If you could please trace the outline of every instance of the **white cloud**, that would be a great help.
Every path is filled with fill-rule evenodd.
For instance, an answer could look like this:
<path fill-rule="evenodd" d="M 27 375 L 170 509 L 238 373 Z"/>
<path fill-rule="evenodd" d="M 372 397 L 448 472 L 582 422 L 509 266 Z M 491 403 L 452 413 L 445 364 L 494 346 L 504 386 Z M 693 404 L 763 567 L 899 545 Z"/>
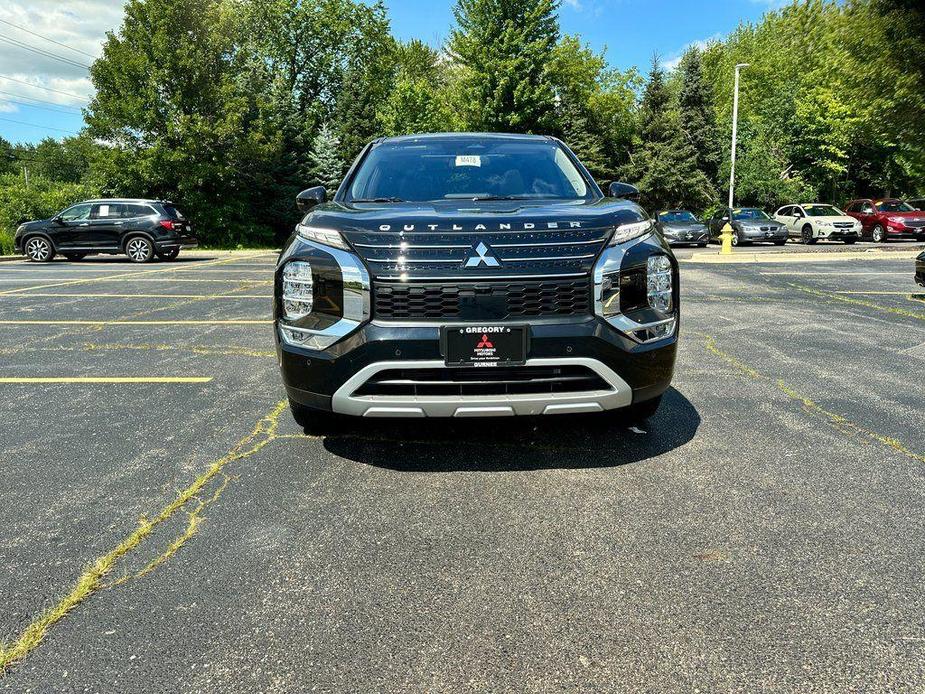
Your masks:
<path fill-rule="evenodd" d="M 716 33 L 705 39 L 696 40 L 689 43 L 679 50 L 673 52 L 667 57 L 662 60 L 662 64 L 665 70 L 672 71 L 678 67 L 683 57 L 687 50 L 693 47 L 703 50 L 707 48 L 711 43 L 722 40 L 722 34 Z"/>
<path fill-rule="evenodd" d="M 0 6 L 0 73 L 15 80 L 0 79 L 0 90 L 21 96 L 73 107 L 83 106 L 93 90 L 86 67 L 100 54 L 106 31 L 117 30 L 122 18 L 122 3 L 117 0 L 5 0 Z M 68 63 L 29 50 L 11 41 L 68 59 Z M 17 97 L 0 93 L 0 107 L 16 106 L 8 101 Z M 40 38 L 36 33 L 60 44 Z"/>

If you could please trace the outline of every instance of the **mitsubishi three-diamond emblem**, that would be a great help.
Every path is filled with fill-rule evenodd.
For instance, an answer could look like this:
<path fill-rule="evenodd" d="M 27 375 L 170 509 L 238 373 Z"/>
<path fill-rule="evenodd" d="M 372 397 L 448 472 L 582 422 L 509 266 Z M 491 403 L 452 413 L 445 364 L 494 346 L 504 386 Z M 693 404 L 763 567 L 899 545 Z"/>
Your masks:
<path fill-rule="evenodd" d="M 464 263 L 464 267 L 469 268 L 473 268 L 478 267 L 483 264 L 487 267 L 496 267 L 500 266 L 500 262 L 491 249 L 483 242 L 479 242 L 471 251 L 469 256 Z"/>

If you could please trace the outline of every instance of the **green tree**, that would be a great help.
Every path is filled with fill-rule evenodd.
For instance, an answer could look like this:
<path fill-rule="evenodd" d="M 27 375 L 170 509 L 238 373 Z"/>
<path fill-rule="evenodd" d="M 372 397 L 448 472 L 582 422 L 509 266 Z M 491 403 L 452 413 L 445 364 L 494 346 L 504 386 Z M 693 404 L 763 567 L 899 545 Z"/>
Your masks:
<path fill-rule="evenodd" d="M 386 135 L 396 135 L 453 130 L 457 124 L 449 105 L 447 88 L 448 80 L 447 67 L 435 50 L 416 39 L 406 44 L 399 44 L 397 52 L 397 65 L 393 88 L 379 110 L 378 117 L 382 133 Z"/>
<path fill-rule="evenodd" d="M 104 187 L 109 193 L 170 198 L 180 201 L 188 213 L 195 218 L 204 242 L 227 245 L 273 241 L 273 231 L 254 210 L 262 209 L 275 192 L 271 170 L 282 151 L 278 129 L 264 109 L 261 75 L 245 70 L 249 55 L 239 48 L 237 15 L 218 0 L 129 0 L 119 34 L 109 34 L 101 57 L 93 65 L 90 74 L 97 91 L 86 112 L 90 133 L 115 145 L 118 149 L 106 166 Z"/>
<path fill-rule="evenodd" d="M 549 73 L 549 66 L 559 35 L 557 11 L 559 0 L 458 0 L 453 10 L 457 26 L 452 32 L 448 47 L 450 55 L 465 69 L 461 77 L 459 108 L 468 128 L 477 130 L 544 133 L 555 126 L 555 91 Z"/>
<path fill-rule="evenodd" d="M 311 170 L 310 179 L 313 185 L 322 185 L 330 192 L 336 191 L 344 175 L 345 165 L 340 156 L 340 143 L 336 135 L 326 123 L 321 128 L 312 143 L 312 151 L 310 156 Z"/>
<path fill-rule="evenodd" d="M 643 96 L 640 111 L 640 139 L 637 150 L 626 170 L 630 178 L 639 184 L 643 204 L 651 210 L 678 207 L 702 209 L 708 206 L 715 196 L 711 183 L 703 172 L 697 168 L 695 151 L 681 126 L 680 113 L 666 84 L 664 72 L 657 57 L 653 61 Z"/>
<path fill-rule="evenodd" d="M 712 86 L 705 81 L 702 72 L 702 56 L 699 48 L 693 47 L 683 55 L 679 68 L 680 75 L 679 104 L 681 126 L 694 151 L 696 164 L 699 170 L 703 172 L 710 181 L 716 182 L 718 173 L 721 148 L 712 93 Z"/>

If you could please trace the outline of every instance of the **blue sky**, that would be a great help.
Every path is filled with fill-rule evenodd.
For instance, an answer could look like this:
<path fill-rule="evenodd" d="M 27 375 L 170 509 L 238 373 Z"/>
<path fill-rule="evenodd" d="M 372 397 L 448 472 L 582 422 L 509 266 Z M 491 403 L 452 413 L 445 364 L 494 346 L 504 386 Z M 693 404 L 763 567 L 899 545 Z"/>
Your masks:
<path fill-rule="evenodd" d="M 79 131 L 83 121 L 79 111 L 91 89 L 85 67 L 99 51 L 106 31 L 117 30 L 121 17 L 119 0 L 5 0 L 0 6 L 0 36 L 68 58 L 67 62 L 34 53 L 9 40 L 0 43 L 0 79 L 0 135 L 11 142 L 35 142 L 45 137 L 59 137 Z M 782 0 L 563 0 L 560 16 L 563 33 L 578 34 L 596 50 L 605 49 L 610 64 L 624 69 L 634 65 L 644 69 L 657 51 L 668 64 L 677 59 L 688 45 L 727 35 L 741 22 L 758 20 L 767 10 L 780 5 Z M 394 34 L 401 39 L 417 38 L 436 46 L 447 37 L 453 22 L 451 0 L 386 0 Z M 60 43 L 51 45 L 23 29 L 48 37 Z"/>

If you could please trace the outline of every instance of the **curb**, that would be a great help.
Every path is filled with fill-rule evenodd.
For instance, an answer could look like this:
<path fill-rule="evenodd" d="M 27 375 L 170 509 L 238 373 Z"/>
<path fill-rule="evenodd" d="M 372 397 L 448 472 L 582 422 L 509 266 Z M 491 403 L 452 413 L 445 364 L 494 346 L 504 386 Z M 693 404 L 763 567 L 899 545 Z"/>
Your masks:
<path fill-rule="evenodd" d="M 0 262 L 9 262 L 23 260 L 26 258 L 23 256 L 10 255 L 12 256 L 0 256 Z"/>
<path fill-rule="evenodd" d="M 922 250 L 906 251 L 892 251 L 884 252 L 874 249 L 864 251 L 828 253 L 821 254 L 801 253 L 775 253 L 771 254 L 739 253 L 729 256 L 714 255 L 693 257 L 679 260 L 680 263 L 705 264 L 749 264 L 772 263 L 816 263 L 869 260 L 873 261 L 884 260 L 911 260 L 917 258 Z"/>

